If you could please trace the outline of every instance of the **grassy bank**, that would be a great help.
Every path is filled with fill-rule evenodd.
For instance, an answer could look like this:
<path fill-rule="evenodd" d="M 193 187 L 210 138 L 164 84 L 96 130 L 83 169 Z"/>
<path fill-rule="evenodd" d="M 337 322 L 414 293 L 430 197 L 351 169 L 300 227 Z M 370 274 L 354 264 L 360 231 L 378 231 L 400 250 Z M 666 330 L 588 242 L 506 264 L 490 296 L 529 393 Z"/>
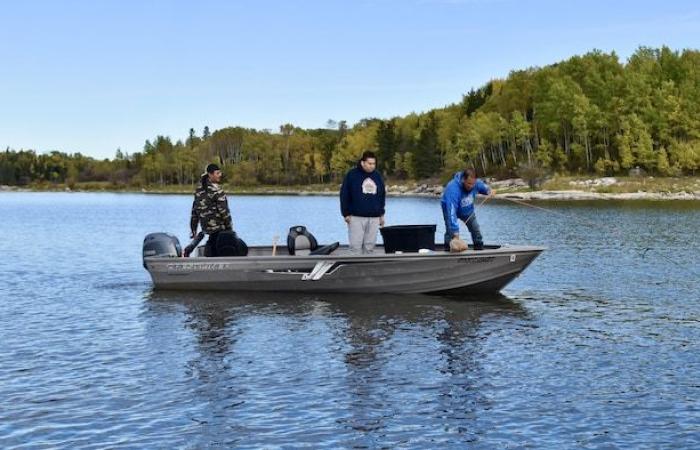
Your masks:
<path fill-rule="evenodd" d="M 619 193 L 635 193 L 639 192 L 654 193 L 687 193 L 700 192 L 700 177 L 613 177 L 614 183 L 608 178 L 560 177 L 553 177 L 542 184 L 540 191 L 548 191 L 584 190 L 589 192 L 614 194 Z"/>

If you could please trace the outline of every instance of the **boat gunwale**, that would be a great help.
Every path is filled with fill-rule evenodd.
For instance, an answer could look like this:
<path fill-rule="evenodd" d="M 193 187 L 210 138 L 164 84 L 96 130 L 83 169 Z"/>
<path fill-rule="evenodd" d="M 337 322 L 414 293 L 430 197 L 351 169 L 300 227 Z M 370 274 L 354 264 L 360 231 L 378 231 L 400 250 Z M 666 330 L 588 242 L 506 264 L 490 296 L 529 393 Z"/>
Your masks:
<path fill-rule="evenodd" d="M 408 252 L 398 254 L 394 253 L 377 253 L 370 255 L 355 254 L 305 255 L 297 255 L 279 254 L 274 256 L 270 255 L 249 255 L 244 257 L 238 256 L 214 257 L 173 257 L 151 256 L 144 258 L 145 263 L 186 263 L 219 262 L 234 263 L 272 262 L 295 261 L 300 262 L 311 261 L 378 262 L 421 260 L 430 258 L 445 259 L 474 258 L 537 252 L 538 254 L 548 249 L 543 246 L 519 245 L 502 245 L 495 248 L 485 248 L 481 250 L 475 250 L 471 249 L 458 253 L 447 252 L 442 249 L 432 251 L 428 253 Z M 249 249 L 271 250 L 273 246 L 250 246 Z M 342 246 L 341 249 L 347 249 L 347 246 Z M 380 250 L 384 246 L 377 246 Z"/>

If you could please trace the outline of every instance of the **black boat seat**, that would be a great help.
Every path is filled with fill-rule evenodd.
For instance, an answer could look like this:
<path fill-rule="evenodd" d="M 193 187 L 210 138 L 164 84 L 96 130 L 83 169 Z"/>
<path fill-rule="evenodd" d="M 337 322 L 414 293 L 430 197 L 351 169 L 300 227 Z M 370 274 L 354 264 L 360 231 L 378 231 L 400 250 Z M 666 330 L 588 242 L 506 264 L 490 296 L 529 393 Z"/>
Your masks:
<path fill-rule="evenodd" d="M 334 251 L 340 246 L 340 242 L 334 242 L 334 243 L 327 245 L 319 247 L 315 250 L 310 252 L 309 255 L 329 255 Z"/>
<path fill-rule="evenodd" d="M 315 237 L 307 230 L 305 226 L 298 225 L 290 228 L 287 240 L 287 248 L 290 255 L 327 255 L 331 253 L 339 247 L 339 242 L 338 242 L 320 247 Z"/>
<path fill-rule="evenodd" d="M 220 231 L 216 241 L 216 250 L 217 256 L 247 256 L 248 252 L 248 248 L 245 242 L 237 236 L 236 232 L 230 231 Z"/>

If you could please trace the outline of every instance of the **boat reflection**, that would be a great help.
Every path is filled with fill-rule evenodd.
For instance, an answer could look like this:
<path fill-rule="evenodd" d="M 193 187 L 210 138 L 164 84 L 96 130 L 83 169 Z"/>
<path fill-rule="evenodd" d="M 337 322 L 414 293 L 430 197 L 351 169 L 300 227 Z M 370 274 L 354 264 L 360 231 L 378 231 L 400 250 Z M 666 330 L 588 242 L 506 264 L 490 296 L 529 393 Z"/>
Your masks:
<path fill-rule="evenodd" d="M 386 428 L 397 414 L 397 401 L 405 401 L 408 408 L 423 407 L 429 409 L 423 413 L 440 416 L 451 427 L 469 429 L 468 424 L 488 401 L 475 385 L 480 378 L 485 343 L 489 339 L 482 329 L 484 320 L 491 326 L 499 320 L 529 321 L 528 313 L 519 303 L 499 294 L 468 301 L 423 295 L 369 295 L 238 293 L 148 291 L 144 307 L 156 322 L 162 322 L 162 316 L 168 316 L 181 326 L 170 333 L 190 335 L 195 343 L 184 366 L 197 391 L 208 402 L 209 420 L 235 421 L 229 427 L 242 426 L 225 411 L 230 408 L 244 409 L 247 398 L 266 394 L 279 411 L 287 411 L 287 407 L 306 408 L 306 414 L 320 414 L 326 408 L 343 409 L 342 417 L 337 421 L 347 428 L 361 434 Z M 362 446 L 371 444 L 364 436 L 345 444 Z M 151 331 L 164 341 L 163 330 L 155 328 Z M 326 404 L 328 398 L 335 398 L 333 407 Z"/>

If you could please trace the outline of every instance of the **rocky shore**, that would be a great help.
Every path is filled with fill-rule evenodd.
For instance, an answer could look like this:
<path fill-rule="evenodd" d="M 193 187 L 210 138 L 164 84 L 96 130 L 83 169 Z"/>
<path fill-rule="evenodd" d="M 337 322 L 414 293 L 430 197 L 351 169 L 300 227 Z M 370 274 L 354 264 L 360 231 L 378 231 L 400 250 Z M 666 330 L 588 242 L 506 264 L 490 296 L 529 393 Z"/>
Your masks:
<path fill-rule="evenodd" d="M 630 192 L 595 192 L 596 188 L 608 188 L 618 184 L 617 179 L 610 177 L 604 177 L 595 179 L 570 182 L 572 189 L 550 190 L 531 190 L 526 182 L 520 178 L 497 181 L 492 181 L 488 183 L 497 191 L 496 198 L 500 198 L 524 200 L 551 201 L 602 200 L 700 200 L 700 186 L 697 190 L 689 191 L 648 192 L 644 191 Z M 387 194 L 393 196 L 409 196 L 440 197 L 443 191 L 443 186 L 422 184 L 412 187 L 395 185 L 387 187 Z"/>
<path fill-rule="evenodd" d="M 661 191 L 657 192 L 651 192 L 639 190 L 635 192 L 597 192 L 598 189 L 612 189 L 623 184 L 613 177 L 603 177 L 583 180 L 576 180 L 568 182 L 570 189 L 542 190 L 531 190 L 527 182 L 519 178 L 488 182 L 496 191 L 496 198 L 545 201 L 607 200 L 700 200 L 700 185 L 696 182 L 693 189 Z M 413 196 L 440 197 L 444 188 L 439 185 L 430 185 L 422 184 L 411 188 L 404 186 L 387 186 L 388 194 L 398 196 L 404 195 Z"/>
<path fill-rule="evenodd" d="M 519 178 L 496 181 L 489 179 L 489 184 L 497 191 L 496 198 L 539 201 L 613 200 L 700 200 L 700 180 L 696 179 L 694 183 L 687 183 L 683 186 L 673 184 L 669 185 L 667 190 L 659 189 L 660 185 L 650 177 L 646 180 L 647 184 L 657 188 L 655 191 L 642 190 L 637 185 L 619 181 L 613 177 L 592 178 L 565 182 L 565 188 L 531 190 L 527 182 Z M 319 187 L 280 187 L 264 186 L 252 188 L 228 188 L 230 193 L 236 195 L 337 195 L 339 186 L 328 185 Z M 415 184 L 399 184 L 387 183 L 387 196 L 400 196 L 438 198 L 442 195 L 444 185 L 431 183 Z M 188 186 L 161 188 L 156 187 L 140 189 L 83 189 L 77 188 L 75 192 L 138 192 L 150 194 L 190 194 L 192 189 Z M 74 192 L 68 187 L 58 185 L 52 189 L 0 185 L 0 192 L 50 191 L 55 192 Z"/>
<path fill-rule="evenodd" d="M 622 193 L 602 193 L 578 190 L 573 190 L 569 191 L 535 191 L 527 192 L 497 193 L 496 198 L 508 198 L 522 200 L 540 200 L 563 201 L 586 200 L 688 200 L 700 200 L 700 191 L 696 192 L 644 192 Z"/>

